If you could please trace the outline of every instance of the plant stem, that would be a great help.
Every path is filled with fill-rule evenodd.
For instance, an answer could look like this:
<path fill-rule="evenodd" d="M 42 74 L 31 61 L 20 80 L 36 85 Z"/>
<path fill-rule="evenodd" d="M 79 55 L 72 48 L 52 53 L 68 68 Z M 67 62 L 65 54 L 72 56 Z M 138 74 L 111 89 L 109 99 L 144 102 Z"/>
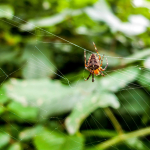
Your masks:
<path fill-rule="evenodd" d="M 84 134 L 84 136 L 95 136 L 102 137 L 105 138 L 103 137 L 107 138 L 111 138 L 116 136 L 119 134 L 115 131 L 109 130 L 106 131 L 106 130 L 99 129 L 101 130 L 84 130 L 80 133 Z"/>
<path fill-rule="evenodd" d="M 149 127 L 142 129 L 138 130 L 128 133 L 120 135 L 117 136 L 111 139 L 106 141 L 107 142 L 103 142 L 103 143 L 96 146 L 98 149 L 106 149 L 112 146 L 113 145 L 115 145 L 121 142 L 129 139 L 132 138 L 142 137 L 150 134 L 150 127 Z"/>
<path fill-rule="evenodd" d="M 107 115 L 111 121 L 114 127 L 118 133 L 118 134 L 122 135 L 123 133 L 122 127 L 121 126 L 116 118 L 110 108 L 106 107 L 108 108 L 105 108 L 105 111 Z"/>

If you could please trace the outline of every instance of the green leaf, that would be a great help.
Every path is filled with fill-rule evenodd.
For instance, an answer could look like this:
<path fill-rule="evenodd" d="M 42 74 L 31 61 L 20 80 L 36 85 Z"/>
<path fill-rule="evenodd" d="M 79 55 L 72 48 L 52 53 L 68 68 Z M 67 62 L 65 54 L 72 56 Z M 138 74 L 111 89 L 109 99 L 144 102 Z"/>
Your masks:
<path fill-rule="evenodd" d="M 74 93 L 74 89 L 67 87 L 63 85 L 59 82 L 57 81 L 53 81 L 48 79 L 28 80 L 22 80 L 12 79 L 8 81 L 10 82 L 5 83 L 5 85 L 3 87 L 6 91 L 8 97 L 9 97 L 14 101 L 16 101 L 22 104 L 22 107 L 25 106 L 27 107 L 28 106 L 32 107 L 33 111 L 34 110 L 32 116 L 35 117 L 35 112 L 36 114 L 35 108 L 33 109 L 33 106 L 36 107 L 37 108 L 39 112 L 39 116 L 38 119 L 44 119 L 50 115 L 59 114 L 63 114 L 61 113 L 68 112 L 73 107 L 76 102 L 75 96 L 71 95 L 72 94 Z M 16 110 L 14 107 L 13 110 L 19 113 L 20 112 L 23 116 L 24 117 L 30 117 L 29 113 L 25 114 L 27 115 L 21 113 L 20 110 Z M 25 107 L 23 108 L 24 110 L 25 108 Z"/>
<path fill-rule="evenodd" d="M 10 136 L 6 133 L 2 133 L 1 131 L 0 136 L 0 148 L 2 148 L 8 144 L 9 144 L 10 138 Z"/>
<path fill-rule="evenodd" d="M 144 58 L 148 56 L 150 56 L 150 50 L 148 47 L 147 49 L 143 49 L 143 50 L 131 55 L 126 59 L 122 59 L 120 63 L 122 66 L 130 64 L 135 62 L 143 60 L 141 59 Z"/>
<path fill-rule="evenodd" d="M 102 108 L 109 107 L 110 106 L 116 109 L 120 107 L 119 99 L 113 94 L 111 93 L 105 92 L 101 94 L 101 97 L 98 103 L 98 105 Z"/>
<path fill-rule="evenodd" d="M 70 150 L 74 149 L 79 150 L 83 150 L 84 144 L 84 139 L 82 135 L 80 134 L 76 134 L 78 135 L 68 136 L 66 137 L 66 141 L 65 142 L 62 146 L 62 149 L 66 150 Z"/>
<path fill-rule="evenodd" d="M 100 98 L 98 94 L 93 96 L 94 95 L 89 96 L 85 99 L 84 99 L 76 104 L 72 112 L 66 120 L 65 124 L 67 129 L 70 134 L 73 134 L 77 132 L 80 126 L 86 117 L 90 115 L 93 111 L 100 107 L 102 108 L 105 107 L 111 106 L 115 108 L 118 108 L 120 104 L 119 105 L 118 99 L 115 95 L 110 93 L 105 92 L 103 93 L 98 93 L 101 95 Z"/>
<path fill-rule="evenodd" d="M 34 137 L 39 133 L 43 131 L 43 127 L 39 125 L 34 127 L 28 128 L 24 130 L 19 133 L 19 138 L 21 141 L 25 141 L 29 140 Z"/>
<path fill-rule="evenodd" d="M 106 23 L 110 28 L 113 33 L 119 31 L 129 36 L 136 35 L 140 34 L 146 31 L 146 29 L 149 25 L 149 20 L 143 16 L 141 15 L 132 15 L 128 17 L 129 21 L 127 22 L 123 22 L 116 16 L 115 16 L 110 7 L 106 1 L 107 0 L 100 0 L 93 6 L 95 7 L 89 7 L 85 8 L 85 12 L 92 20 L 97 21 L 101 21 Z M 144 22 L 144 24 L 140 24 L 140 22 Z"/>
<path fill-rule="evenodd" d="M 12 19 L 13 17 L 14 12 L 13 8 L 9 5 L 2 5 L 1 3 L 0 8 L 0 18 L 4 18 L 3 17 L 8 19 Z"/>
<path fill-rule="evenodd" d="M 8 149 L 9 150 L 22 150 L 22 147 L 20 143 L 15 143 L 11 145 Z"/>
<path fill-rule="evenodd" d="M 147 71 L 143 71 L 142 73 L 143 74 L 139 76 L 138 80 L 137 80 L 140 85 L 145 88 L 149 90 L 150 90 L 150 85 L 149 87 L 150 83 L 149 76 L 150 78 L 149 73 L 149 71 L 145 70 Z"/>
<path fill-rule="evenodd" d="M 79 134 L 72 136 L 68 136 L 64 134 L 61 134 L 61 133 L 54 130 L 47 130 L 46 128 L 42 128 L 42 130 L 34 135 L 34 143 L 35 147 L 39 150 L 51 150 L 49 149 L 58 150 L 63 150 L 61 149 L 70 150 L 76 148 L 78 150 L 83 150 L 84 144 L 84 139 L 82 135 L 80 134 Z"/>
<path fill-rule="evenodd" d="M 132 81 L 136 80 L 137 76 L 138 76 L 140 71 L 138 67 L 126 67 L 128 68 L 119 69 L 116 71 L 110 74 L 108 72 L 105 77 L 106 78 L 101 78 L 100 81 L 100 83 L 99 83 L 101 86 L 103 90 L 108 90 L 112 92 L 116 92 L 123 88 L 128 84 L 131 82 L 134 82 Z"/>
<path fill-rule="evenodd" d="M 60 150 L 63 148 L 61 148 L 65 141 L 65 137 L 64 136 L 60 134 L 55 131 L 50 131 L 46 129 L 45 130 L 41 132 L 41 133 L 34 137 L 34 144 L 37 150 Z"/>
<path fill-rule="evenodd" d="M 143 142 L 137 138 L 130 138 L 130 139 L 126 141 L 126 144 L 131 148 L 138 150 L 149 150 L 149 148 L 143 143 L 145 142 Z"/>
<path fill-rule="evenodd" d="M 24 120 L 25 119 L 26 120 L 35 121 L 37 118 L 37 112 L 38 114 L 37 108 L 28 106 L 24 106 L 17 102 L 10 102 L 12 103 L 8 104 L 7 109 L 8 107 L 8 110 L 18 116 L 18 119 L 20 119 L 20 118 Z"/>
<path fill-rule="evenodd" d="M 0 116 L 4 111 L 5 113 L 5 109 L 4 106 L 1 106 L 0 104 Z"/>
<path fill-rule="evenodd" d="M 0 104 L 3 104 L 7 102 L 8 100 L 8 98 L 4 90 L 5 89 L 0 88 Z M 0 107 L 2 107 L 1 105 Z"/>
<path fill-rule="evenodd" d="M 21 30 L 32 30 L 36 28 L 37 26 L 40 27 L 46 27 L 53 26 L 60 23 L 65 20 L 67 15 L 75 16 L 80 14 L 83 12 L 80 10 L 75 10 L 67 9 L 62 12 L 57 14 L 50 17 L 41 18 L 34 20 L 36 19 L 29 20 L 28 23 L 24 24 L 21 26 Z M 48 31 L 47 33 L 49 33 Z"/>

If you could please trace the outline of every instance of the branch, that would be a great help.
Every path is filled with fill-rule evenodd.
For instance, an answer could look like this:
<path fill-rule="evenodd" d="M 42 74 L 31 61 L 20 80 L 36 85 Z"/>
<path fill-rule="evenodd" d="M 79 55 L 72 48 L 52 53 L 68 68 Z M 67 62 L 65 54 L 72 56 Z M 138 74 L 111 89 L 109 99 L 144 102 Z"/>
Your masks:
<path fill-rule="evenodd" d="M 148 127 L 143 129 L 142 129 L 128 133 L 120 135 L 117 136 L 109 140 L 106 140 L 108 141 L 101 143 L 103 144 L 98 144 L 96 147 L 99 149 L 106 149 L 112 146 L 113 145 L 115 145 L 126 140 L 131 139 L 129 138 L 142 137 L 150 134 L 150 127 Z"/>
<path fill-rule="evenodd" d="M 121 135 L 123 134 L 123 131 L 121 126 L 116 118 L 112 112 L 110 108 L 109 109 L 108 107 L 104 109 L 107 115 L 111 121 L 113 125 L 117 132 Z"/>
<path fill-rule="evenodd" d="M 99 129 L 101 130 L 84 130 L 80 132 L 83 134 L 85 135 L 83 136 L 95 136 L 102 137 L 105 138 L 103 137 L 107 138 L 111 138 L 116 136 L 119 134 L 115 131 L 109 130 L 105 130 Z"/>

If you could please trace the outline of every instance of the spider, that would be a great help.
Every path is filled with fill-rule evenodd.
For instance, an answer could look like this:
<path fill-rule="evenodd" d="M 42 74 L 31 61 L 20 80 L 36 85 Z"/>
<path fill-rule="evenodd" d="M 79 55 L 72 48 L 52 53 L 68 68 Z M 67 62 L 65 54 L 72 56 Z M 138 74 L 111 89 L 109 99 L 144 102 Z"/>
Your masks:
<path fill-rule="evenodd" d="M 88 60 L 88 64 L 86 64 L 86 50 L 84 50 L 85 67 L 85 69 L 89 71 L 90 73 L 88 77 L 85 81 L 87 81 L 91 75 L 92 73 L 92 81 L 93 83 L 95 79 L 94 78 L 94 73 L 96 76 L 102 74 L 100 75 L 106 76 L 101 72 L 105 70 L 106 70 L 106 69 L 108 65 L 107 57 L 106 60 L 107 64 L 104 69 L 101 67 L 103 62 L 104 54 L 102 58 L 102 60 L 101 57 L 98 52 L 94 42 L 93 43 L 93 44 L 98 55 L 98 56 L 95 54 L 91 54 Z M 100 59 L 101 60 L 101 64 L 100 61 Z M 99 59 L 98 57 L 99 55 Z"/>

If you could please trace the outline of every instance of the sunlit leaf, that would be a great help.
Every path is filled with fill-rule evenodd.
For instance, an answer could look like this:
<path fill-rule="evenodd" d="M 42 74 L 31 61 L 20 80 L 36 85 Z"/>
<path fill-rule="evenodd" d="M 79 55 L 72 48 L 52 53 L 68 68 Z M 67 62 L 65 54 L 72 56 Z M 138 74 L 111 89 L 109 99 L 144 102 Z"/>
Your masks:
<path fill-rule="evenodd" d="M 94 96 L 95 95 L 90 95 L 85 99 L 77 103 L 72 112 L 66 120 L 66 125 L 67 129 L 70 134 L 73 134 L 78 131 L 82 123 L 86 118 L 88 116 L 95 110 L 100 107 L 103 108 L 103 107 L 107 107 L 112 106 L 110 107 L 118 108 L 120 104 L 119 103 L 117 98 L 114 94 L 103 92 L 105 93 L 100 93 L 100 98 L 98 94 Z"/>
<path fill-rule="evenodd" d="M 149 78 L 150 80 L 149 71 L 144 71 L 143 71 L 141 76 L 139 76 L 138 80 L 138 84 L 139 82 L 142 87 L 147 89 L 150 90 L 150 82 Z M 143 68 L 141 68 L 141 72 L 142 70 Z M 145 70 L 145 67 L 144 69 Z"/>
<path fill-rule="evenodd" d="M 36 28 L 37 27 L 46 27 L 53 26 L 59 23 L 60 23 L 66 19 L 67 15 L 68 15 L 74 16 L 79 15 L 83 12 L 80 10 L 71 10 L 68 9 L 60 13 L 50 17 L 40 18 L 35 20 L 35 19 L 30 20 L 25 24 L 21 26 L 21 29 L 24 30 L 32 30 Z"/>
<path fill-rule="evenodd" d="M 128 140 L 127 139 L 126 144 L 131 148 L 133 148 L 139 150 L 148 150 L 149 148 L 143 143 L 145 142 L 143 142 L 137 138 L 132 138 Z"/>
<path fill-rule="evenodd" d="M 139 52 L 129 56 L 130 57 L 121 60 L 120 64 L 124 66 L 125 65 L 126 65 L 139 61 L 141 62 L 143 59 L 141 58 L 144 58 L 148 56 L 150 56 L 150 49 L 148 48 L 146 49 L 141 50 L 143 51 L 139 51 Z"/>
<path fill-rule="evenodd" d="M 65 137 L 59 133 L 58 133 L 55 131 L 49 131 L 45 129 L 45 130 L 40 133 L 40 134 L 35 137 L 34 138 L 34 144 L 37 150 L 51 150 L 49 149 L 57 150 L 61 150 L 61 148 L 65 141 Z"/>
<path fill-rule="evenodd" d="M 7 93 L 8 97 L 9 97 L 14 101 L 16 101 L 22 104 L 22 106 L 25 110 L 30 109 L 26 106 L 28 106 L 32 107 L 31 110 L 35 107 L 39 110 L 39 115 L 38 119 L 47 119 L 44 117 L 48 117 L 49 115 L 58 114 L 62 113 L 67 112 L 73 107 L 76 102 L 76 100 L 75 96 L 71 95 L 74 91 L 69 86 L 69 88 L 63 85 L 59 82 L 50 80 L 49 79 L 25 80 L 21 80 L 13 79 L 9 81 L 11 82 L 6 83 L 4 87 Z M 19 113 L 20 112 L 22 116 L 23 117 L 35 117 L 34 111 L 32 115 L 30 116 L 29 113 L 25 114 L 18 108 L 18 110 L 17 111 L 17 107 L 13 107 L 13 110 Z M 27 109 L 24 108 L 27 107 Z"/>
<path fill-rule="evenodd" d="M 0 18 L 4 18 L 3 17 L 8 19 L 12 19 L 13 17 L 14 11 L 12 6 L 8 5 L 2 5 L 1 3 L 0 8 Z"/>
<path fill-rule="evenodd" d="M 26 141 L 31 139 L 32 138 L 33 138 L 39 133 L 43 131 L 43 127 L 39 125 L 40 126 L 36 126 L 34 127 L 28 128 L 20 132 L 19 137 L 20 140 L 22 141 Z"/>
<path fill-rule="evenodd" d="M 7 107 L 9 111 L 15 114 L 15 115 L 19 117 L 18 119 L 24 119 L 22 120 L 26 119 L 31 121 L 35 121 L 37 118 L 37 108 L 25 105 L 24 106 L 17 102 L 11 102 Z"/>
<path fill-rule="evenodd" d="M 10 138 L 9 134 L 1 132 L 0 133 L 0 148 L 2 148 L 8 144 L 9 144 Z"/>
<path fill-rule="evenodd" d="M 5 89 L 0 88 L 0 104 L 3 104 L 7 102 L 8 100 L 8 98 L 4 90 Z M 1 106 L 2 108 L 2 105 Z"/>
<path fill-rule="evenodd" d="M 19 143 L 15 143 L 11 145 L 8 149 L 9 150 L 23 150 L 21 144 Z"/>
<path fill-rule="evenodd" d="M 129 22 L 121 22 L 121 20 L 115 16 L 111 10 L 109 5 L 106 2 L 106 0 L 100 0 L 93 6 L 95 7 L 89 7 L 85 8 L 85 11 L 90 18 L 96 21 L 102 21 L 106 23 L 111 28 L 112 32 L 120 31 L 127 35 L 137 35 L 142 33 L 146 31 L 146 29 L 149 25 L 149 23 L 148 19 L 141 15 L 137 15 L 131 16 L 129 18 Z M 141 24 L 141 19 L 143 23 L 144 21 L 144 24 Z"/>
<path fill-rule="evenodd" d="M 43 129 L 34 136 L 34 143 L 35 147 L 39 150 L 43 149 L 44 150 L 54 149 L 55 150 L 63 150 L 61 149 L 70 150 L 76 148 L 78 150 L 83 150 L 84 144 L 83 146 L 84 140 L 83 135 L 79 134 L 72 136 L 68 136 L 64 134 L 62 134 L 56 130 L 48 130 L 43 128 Z"/>
<path fill-rule="evenodd" d="M 111 73 L 106 73 L 106 75 L 104 79 L 103 77 L 100 81 L 101 88 L 102 86 L 103 88 L 104 89 L 109 90 L 113 92 L 116 92 L 123 88 L 128 84 L 131 82 L 135 81 L 140 71 L 138 67 L 136 66 L 134 67 L 129 67 L 121 69 L 117 69 L 119 70 L 113 72 L 110 74 Z"/>
<path fill-rule="evenodd" d="M 82 135 L 80 134 L 77 135 L 69 136 L 66 137 L 66 140 L 62 147 L 64 148 L 62 149 L 69 150 L 74 149 L 79 150 L 83 150 L 84 144 L 84 139 Z"/>

